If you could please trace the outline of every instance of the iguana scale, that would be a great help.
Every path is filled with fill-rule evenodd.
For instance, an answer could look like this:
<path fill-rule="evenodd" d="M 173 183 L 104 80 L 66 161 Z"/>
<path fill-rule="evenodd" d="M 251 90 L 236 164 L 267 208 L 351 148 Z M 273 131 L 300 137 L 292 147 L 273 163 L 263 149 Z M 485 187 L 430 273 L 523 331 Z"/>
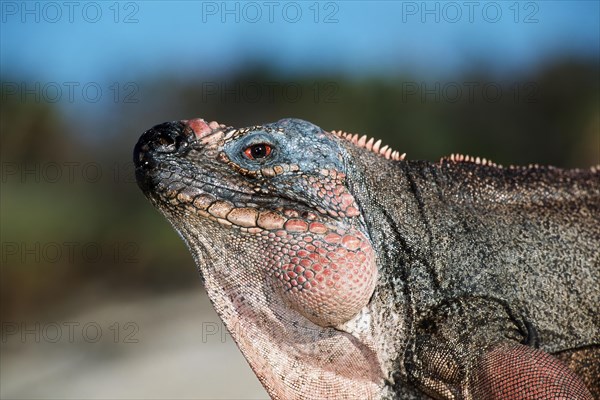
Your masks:
<path fill-rule="evenodd" d="M 600 173 L 598 168 L 567 170 L 543 166 L 503 167 L 478 158 L 453 155 L 437 162 L 413 161 L 371 139 L 334 131 L 328 132 L 306 121 L 291 119 L 240 129 L 198 119 L 160 124 L 142 134 L 133 154 L 139 186 L 186 242 L 202 274 L 210 300 L 269 395 L 275 399 L 557 399 L 591 399 L 600 397 Z"/>

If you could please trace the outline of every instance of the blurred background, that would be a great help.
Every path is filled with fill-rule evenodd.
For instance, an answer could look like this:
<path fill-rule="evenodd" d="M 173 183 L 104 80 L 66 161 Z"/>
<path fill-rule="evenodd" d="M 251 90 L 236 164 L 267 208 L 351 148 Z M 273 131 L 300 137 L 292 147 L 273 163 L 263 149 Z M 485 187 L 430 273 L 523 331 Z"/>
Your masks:
<path fill-rule="evenodd" d="M 130 398 L 259 399 L 268 397 L 215 315 L 186 247 L 164 219 L 151 207 L 136 186 L 131 159 L 133 145 L 143 131 L 163 121 L 201 117 L 240 127 L 291 117 L 304 118 L 328 130 L 339 129 L 376 136 L 412 159 L 436 160 L 453 152 L 479 155 L 504 165 L 537 163 L 568 167 L 585 167 L 600 163 L 600 3 L 596 1 L 432 2 L 394 1 L 310 1 L 228 2 L 192 1 L 28 2 L 1 1 L 1 269 L 0 320 L 1 324 L 0 395 L 3 399 Z"/>

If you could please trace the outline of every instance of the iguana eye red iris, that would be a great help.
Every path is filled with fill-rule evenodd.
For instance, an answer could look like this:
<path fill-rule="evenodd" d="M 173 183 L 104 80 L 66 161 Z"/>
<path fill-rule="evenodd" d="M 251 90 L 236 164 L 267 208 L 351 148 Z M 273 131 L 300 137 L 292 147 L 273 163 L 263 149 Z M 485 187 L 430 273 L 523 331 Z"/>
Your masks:
<path fill-rule="evenodd" d="M 247 147 L 243 152 L 245 157 L 251 160 L 261 160 L 267 158 L 271 155 L 272 151 L 272 146 L 268 144 L 264 143 L 259 143 L 261 144 L 257 144 Z"/>

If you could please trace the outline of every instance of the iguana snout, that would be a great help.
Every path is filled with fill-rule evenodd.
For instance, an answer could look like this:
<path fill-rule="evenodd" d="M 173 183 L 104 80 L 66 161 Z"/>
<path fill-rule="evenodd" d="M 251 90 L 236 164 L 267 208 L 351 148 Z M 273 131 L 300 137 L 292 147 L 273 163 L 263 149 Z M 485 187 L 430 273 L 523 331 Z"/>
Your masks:
<path fill-rule="evenodd" d="M 158 167 L 157 161 L 162 155 L 175 154 L 186 147 L 187 141 L 182 134 L 184 124 L 180 122 L 167 122 L 151 128 L 143 134 L 134 148 L 134 161 L 136 168 L 136 176 L 138 184 L 145 194 L 149 194 L 154 188 L 152 175 L 148 172 L 154 170 Z"/>

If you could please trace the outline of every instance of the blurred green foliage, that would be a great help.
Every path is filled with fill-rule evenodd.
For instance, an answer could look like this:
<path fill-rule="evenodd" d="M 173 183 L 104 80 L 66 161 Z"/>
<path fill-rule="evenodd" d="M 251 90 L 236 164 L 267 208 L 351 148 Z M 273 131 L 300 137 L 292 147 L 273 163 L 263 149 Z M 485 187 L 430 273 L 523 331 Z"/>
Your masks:
<path fill-rule="evenodd" d="M 562 61 L 523 75 L 499 78 L 480 71 L 456 79 L 439 82 L 416 79 L 408 76 L 364 78 L 359 79 L 337 76 L 282 77 L 262 67 L 254 67 L 232 77 L 199 77 L 191 81 L 173 77 L 138 82 L 138 103 L 83 107 L 80 113 L 75 105 L 65 111 L 64 105 L 29 101 L 2 93 L 1 119 L 2 149 L 1 230 L 2 251 L 0 312 L 4 320 L 25 313 L 42 313 L 44 308 L 89 291 L 95 295 L 178 289 L 199 284 L 191 257 L 181 241 L 164 220 L 147 202 L 135 184 L 131 161 L 131 151 L 139 135 L 146 129 L 163 121 L 201 117 L 235 126 L 247 126 L 291 116 L 306 119 L 328 130 L 338 129 L 371 135 L 408 154 L 408 158 L 436 160 L 455 151 L 489 158 L 501 164 L 551 164 L 563 167 L 582 167 L 600 163 L 600 81 L 597 63 Z M 103 252 L 102 257 L 91 260 L 77 249 L 72 256 L 65 254 L 59 259 L 22 253 L 24 249 L 35 249 L 36 243 L 43 247 L 55 242 L 66 253 L 65 243 L 93 244 Z M 101 166 L 102 178 L 92 182 L 81 177 L 81 166 L 91 163 Z M 63 167 L 63 178 L 53 183 L 44 178 L 44 169 L 53 163 Z M 67 177 L 65 163 L 79 163 L 73 181 Z M 23 170 L 39 171 L 24 176 Z M 109 290 L 97 291 L 98 286 Z"/>

